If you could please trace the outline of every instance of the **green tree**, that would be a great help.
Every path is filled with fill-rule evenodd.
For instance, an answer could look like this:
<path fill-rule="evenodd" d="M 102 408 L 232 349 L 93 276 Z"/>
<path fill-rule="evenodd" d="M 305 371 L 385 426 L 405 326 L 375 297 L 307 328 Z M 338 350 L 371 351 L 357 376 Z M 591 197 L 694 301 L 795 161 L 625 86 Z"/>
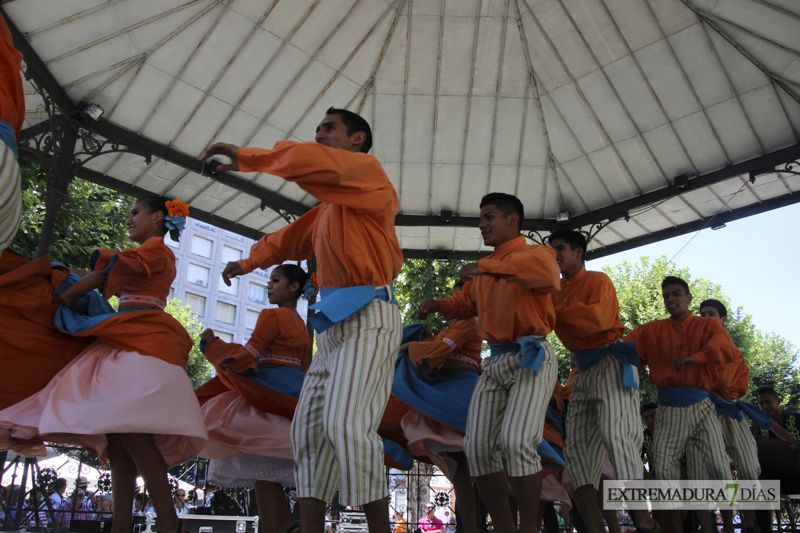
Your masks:
<path fill-rule="evenodd" d="M 75 178 L 68 189 L 69 199 L 60 210 L 49 252 L 53 260 L 77 269 L 88 270 L 90 256 L 96 248 L 118 248 L 131 247 L 125 222 L 128 217 L 128 209 L 135 199 L 80 179 Z M 22 179 L 22 198 L 24 212 L 20 227 L 12 243 L 12 247 L 30 259 L 34 258 L 41 233 L 45 214 L 44 196 L 46 189 L 46 180 L 43 170 L 36 164 L 20 159 Z"/>
<path fill-rule="evenodd" d="M 459 271 L 466 263 L 462 261 L 445 261 L 418 259 L 406 259 L 396 282 L 396 298 L 405 326 L 420 321 L 417 315 L 418 306 L 423 302 L 435 298 L 444 298 L 450 295 L 452 287 L 459 277 Z M 444 327 L 445 323 L 439 314 L 433 314 L 425 320 L 433 332 L 436 335 Z"/>
<path fill-rule="evenodd" d="M 604 269 L 615 285 L 620 304 L 620 319 L 626 327 L 626 333 L 647 322 L 668 317 L 661 296 L 661 282 L 668 274 L 680 277 L 689 284 L 693 296 L 692 312 L 699 315 L 699 305 L 704 299 L 713 298 L 719 300 L 729 309 L 727 328 L 734 342 L 740 349 L 750 368 L 750 388 L 746 400 L 754 400 L 753 393 L 758 387 L 768 385 L 774 387 L 787 403 L 794 405 L 800 400 L 800 371 L 798 367 L 800 356 L 791 343 L 774 333 L 764 334 L 753 324 L 751 315 L 746 314 L 741 307 L 734 310 L 729 299 L 722 291 L 722 287 L 705 279 L 692 277 L 688 268 L 679 268 L 664 255 L 653 260 L 646 256 L 634 263 L 624 262 Z M 655 401 L 655 387 L 647 381 L 646 369 L 641 375 L 642 402 Z M 562 359 L 569 356 L 563 345 L 558 353 Z"/>

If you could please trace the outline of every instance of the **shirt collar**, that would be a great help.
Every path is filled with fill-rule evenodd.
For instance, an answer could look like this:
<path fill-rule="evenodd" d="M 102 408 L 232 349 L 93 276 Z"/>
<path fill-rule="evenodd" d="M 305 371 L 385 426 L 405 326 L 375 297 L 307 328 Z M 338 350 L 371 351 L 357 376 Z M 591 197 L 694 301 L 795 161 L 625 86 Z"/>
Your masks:
<path fill-rule="evenodd" d="M 561 283 L 562 287 L 567 284 L 571 284 L 571 283 L 579 281 L 587 275 L 587 271 L 583 265 L 581 269 L 577 274 L 570 278 L 561 278 Z"/>
<path fill-rule="evenodd" d="M 509 252 L 527 245 L 526 239 L 523 235 L 519 235 L 519 236 L 495 247 L 495 253 L 507 253 Z"/>

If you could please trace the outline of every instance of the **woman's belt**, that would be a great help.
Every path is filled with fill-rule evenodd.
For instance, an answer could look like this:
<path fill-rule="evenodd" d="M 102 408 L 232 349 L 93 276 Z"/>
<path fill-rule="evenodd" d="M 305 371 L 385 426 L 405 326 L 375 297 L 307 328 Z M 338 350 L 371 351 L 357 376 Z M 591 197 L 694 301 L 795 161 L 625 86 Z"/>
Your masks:
<path fill-rule="evenodd" d="M 166 302 L 158 298 L 150 296 L 143 295 L 127 294 L 129 295 L 124 295 L 119 298 L 119 305 L 140 304 L 157 307 L 158 309 L 164 310 L 166 306 Z"/>
<path fill-rule="evenodd" d="M 301 366 L 301 359 L 289 356 L 264 353 L 259 353 L 253 346 L 247 343 L 243 347 L 256 357 L 256 361 L 259 366 L 263 364 L 274 363 Z"/>
<path fill-rule="evenodd" d="M 469 364 L 474 366 L 479 369 L 481 364 L 474 359 L 465 355 L 453 353 L 448 357 L 448 361 L 456 361 Z"/>

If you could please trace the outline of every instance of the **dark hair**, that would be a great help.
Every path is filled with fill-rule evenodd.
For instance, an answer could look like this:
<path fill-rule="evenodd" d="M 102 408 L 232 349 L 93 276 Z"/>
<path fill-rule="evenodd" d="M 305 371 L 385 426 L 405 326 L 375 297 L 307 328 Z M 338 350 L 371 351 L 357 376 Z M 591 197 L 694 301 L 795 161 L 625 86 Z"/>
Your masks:
<path fill-rule="evenodd" d="M 292 264 L 283 264 L 276 267 L 273 271 L 273 273 L 277 273 L 287 278 L 290 285 L 295 282 L 299 282 L 299 289 L 292 295 L 299 298 L 303 293 L 306 284 L 309 278 L 308 274 L 299 266 Z"/>
<path fill-rule="evenodd" d="M 703 308 L 710 307 L 714 308 L 718 313 L 720 317 L 727 317 L 727 310 L 724 304 L 718 300 L 714 299 L 708 299 L 701 302 L 699 309 L 702 310 Z"/>
<path fill-rule="evenodd" d="M 169 216 L 169 211 L 165 203 L 170 200 L 166 198 L 157 196 L 148 196 L 138 199 L 138 201 L 144 204 L 154 213 L 159 211 L 163 213 L 164 217 Z M 172 240 L 178 242 L 180 237 L 180 231 L 176 229 L 168 230 L 165 224 L 162 234 L 163 237 L 168 231 Z"/>
<path fill-rule="evenodd" d="M 453 290 L 462 289 L 464 288 L 465 282 L 464 280 L 459 280 L 455 282 L 452 288 Z"/>
<path fill-rule="evenodd" d="M 562 240 L 569 245 L 571 250 L 575 250 L 580 247 L 583 251 L 583 254 L 581 258 L 582 262 L 585 262 L 585 257 L 587 250 L 587 241 L 585 236 L 580 232 L 572 230 L 556 230 L 549 235 L 548 240 L 548 244 L 552 246 L 552 242 L 555 240 Z"/>
<path fill-rule="evenodd" d="M 666 276 L 662 282 L 661 286 L 662 290 L 669 285 L 678 285 L 684 289 L 687 294 L 691 294 L 689 287 L 686 281 L 678 277 L 674 276 Z"/>
<path fill-rule="evenodd" d="M 756 397 L 757 397 L 763 394 L 771 394 L 779 398 L 778 394 L 773 387 L 765 386 L 766 387 L 761 387 L 757 389 L 756 393 Z"/>
<path fill-rule="evenodd" d="M 518 229 L 521 229 L 524 218 L 524 208 L 522 203 L 516 196 L 504 193 L 495 193 L 486 194 L 482 199 L 479 207 L 482 208 L 488 205 L 494 205 L 507 216 L 513 213 L 519 214 Z"/>
<path fill-rule="evenodd" d="M 55 491 L 58 491 L 62 489 L 65 489 L 67 485 L 67 480 L 63 478 L 57 478 L 53 485 Z"/>
<path fill-rule="evenodd" d="M 326 110 L 326 115 L 336 114 L 340 116 L 342 123 L 346 126 L 348 136 L 358 132 L 365 132 L 365 139 L 360 149 L 361 152 L 366 153 L 370 151 L 373 142 L 371 128 L 365 119 L 356 113 L 345 109 L 331 107 Z"/>
<path fill-rule="evenodd" d="M 654 410 L 658 408 L 658 404 L 654 402 L 648 402 L 641 406 L 640 411 L 642 415 L 647 411 Z"/>

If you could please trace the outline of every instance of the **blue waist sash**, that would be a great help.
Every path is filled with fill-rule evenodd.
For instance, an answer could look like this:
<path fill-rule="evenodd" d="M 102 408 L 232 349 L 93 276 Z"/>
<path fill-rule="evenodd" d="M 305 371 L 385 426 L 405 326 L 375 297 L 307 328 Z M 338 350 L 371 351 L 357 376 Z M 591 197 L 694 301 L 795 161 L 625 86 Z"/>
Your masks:
<path fill-rule="evenodd" d="M 772 421 L 769 414 L 759 408 L 737 400 L 735 403 L 741 411 L 748 415 L 753 422 L 764 429 L 770 430 L 772 426 Z"/>
<path fill-rule="evenodd" d="M 634 342 L 622 342 L 618 341 L 603 347 L 573 353 L 580 373 L 587 371 L 604 359 L 609 351 L 612 353 L 624 370 L 623 381 L 624 386 L 639 391 L 638 385 L 636 381 L 635 374 L 638 370 L 640 359 Z"/>
<path fill-rule="evenodd" d="M 712 391 L 709 396 L 710 400 L 714 403 L 716 411 L 718 415 L 724 415 L 734 420 L 738 421 L 743 419 L 743 414 L 737 403 L 728 401 L 724 399 Z"/>
<path fill-rule="evenodd" d="M 710 393 L 704 389 L 689 387 L 679 387 L 661 387 L 657 388 L 657 400 L 659 406 L 680 407 L 685 407 L 697 404 L 704 400 L 709 398 Z"/>
<path fill-rule="evenodd" d="M 517 365 L 523 368 L 534 370 L 537 376 L 542 363 L 546 355 L 546 351 L 543 344 L 547 340 L 543 337 L 526 336 L 519 339 L 513 342 L 506 342 L 490 345 L 491 356 L 495 356 L 510 352 L 520 352 L 523 356 Z"/>
<path fill-rule="evenodd" d="M 18 156 L 16 137 L 14 129 L 11 125 L 4 121 L 0 120 L 0 141 L 4 142 L 14 154 L 15 158 Z"/>
<path fill-rule="evenodd" d="M 316 311 L 308 320 L 314 328 L 317 333 L 321 333 L 363 309 L 376 299 L 396 304 L 393 285 L 376 287 L 372 286 L 361 286 L 338 288 L 320 289 L 321 301 L 308 307 Z"/>

